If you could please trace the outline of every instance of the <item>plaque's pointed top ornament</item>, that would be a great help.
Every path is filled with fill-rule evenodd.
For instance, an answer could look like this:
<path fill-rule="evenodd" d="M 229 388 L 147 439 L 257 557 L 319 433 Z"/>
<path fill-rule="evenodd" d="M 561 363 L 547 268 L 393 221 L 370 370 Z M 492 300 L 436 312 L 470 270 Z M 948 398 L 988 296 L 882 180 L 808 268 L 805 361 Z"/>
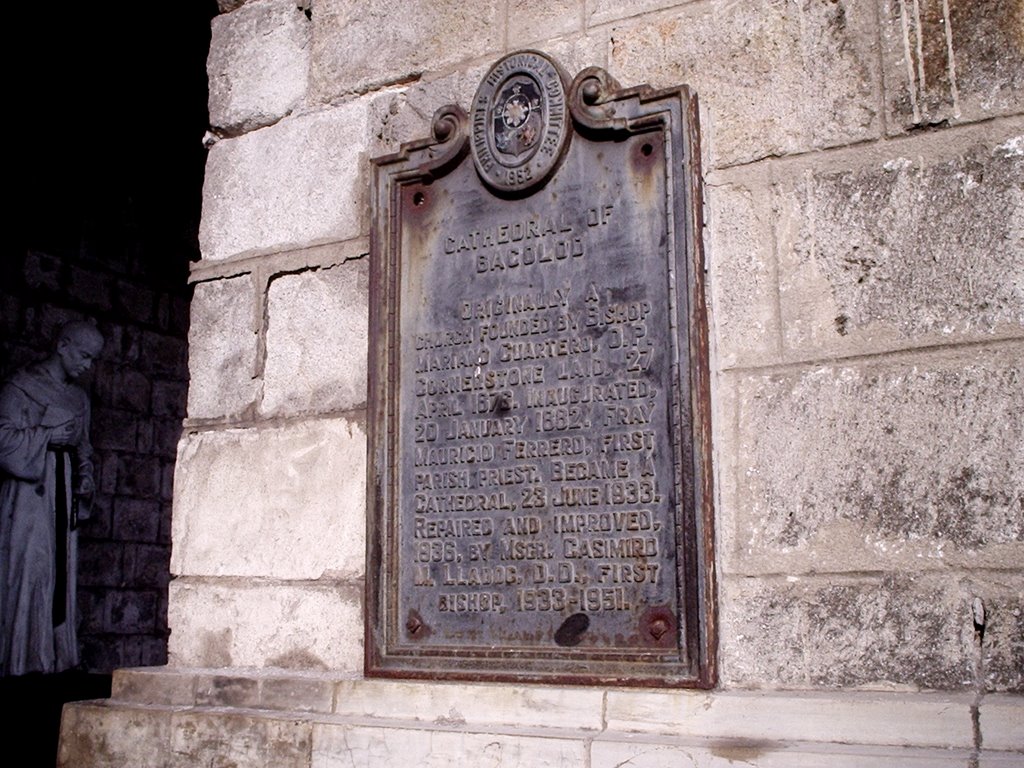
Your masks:
<path fill-rule="evenodd" d="M 471 110 L 471 150 L 477 171 L 486 184 L 496 191 L 508 193 L 525 193 L 537 187 L 551 176 L 565 152 L 571 131 L 567 94 L 567 76 L 556 62 L 541 52 L 528 50 L 514 53 L 498 61 L 484 77 L 474 97 Z"/>

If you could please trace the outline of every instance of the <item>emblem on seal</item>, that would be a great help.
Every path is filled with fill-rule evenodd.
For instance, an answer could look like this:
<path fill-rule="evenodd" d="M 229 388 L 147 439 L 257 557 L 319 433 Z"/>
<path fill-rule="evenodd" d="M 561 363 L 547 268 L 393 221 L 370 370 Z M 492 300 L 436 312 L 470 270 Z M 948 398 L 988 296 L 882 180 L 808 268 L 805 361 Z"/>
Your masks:
<path fill-rule="evenodd" d="M 476 168 L 485 182 L 495 189 L 508 192 L 528 190 L 546 180 L 553 172 L 564 152 L 569 134 L 569 114 L 566 95 L 566 80 L 559 66 L 545 55 L 535 51 L 524 51 L 509 55 L 496 63 L 483 79 L 473 100 L 471 149 Z"/>

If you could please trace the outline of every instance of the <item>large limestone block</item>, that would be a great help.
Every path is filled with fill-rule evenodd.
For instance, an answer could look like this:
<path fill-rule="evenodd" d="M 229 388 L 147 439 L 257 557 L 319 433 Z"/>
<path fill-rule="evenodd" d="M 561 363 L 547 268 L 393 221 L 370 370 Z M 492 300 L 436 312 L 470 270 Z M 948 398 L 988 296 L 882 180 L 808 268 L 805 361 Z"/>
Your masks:
<path fill-rule="evenodd" d="M 483 730 L 493 726 L 526 728 L 555 727 L 594 732 L 602 728 L 602 713 L 605 691 L 595 688 L 561 688 L 545 686 L 512 686 L 472 683 L 431 683 L 404 681 L 358 679 L 339 682 L 336 687 L 335 714 L 356 718 L 389 718 L 430 723 L 445 723 Z"/>
<path fill-rule="evenodd" d="M 657 11 L 679 5 L 679 0 L 587 0 L 586 7 L 588 25 L 597 25 Z"/>
<path fill-rule="evenodd" d="M 191 434 L 181 445 L 176 471 L 171 571 L 177 575 L 244 576 L 295 579 L 331 577 L 357 578 L 364 569 L 365 434 L 361 426 L 343 419 L 323 419 L 264 429 L 235 429 Z"/>
<path fill-rule="evenodd" d="M 586 746 L 584 742 L 567 734 L 568 738 L 540 737 L 521 734 L 471 733 L 455 730 L 371 727 L 352 724 L 318 724 L 313 729 L 312 768 L 393 768 L 397 765 L 408 765 L 420 768 L 449 768 L 454 764 L 459 764 L 493 768 L 578 768 L 586 763 Z"/>
<path fill-rule="evenodd" d="M 759 167 L 739 173 L 716 172 L 709 178 L 705 193 L 707 225 L 705 233 L 707 247 L 706 254 L 712 276 L 710 282 L 712 325 L 716 338 L 715 349 L 719 368 L 731 368 L 738 365 L 777 360 L 780 341 L 776 261 L 771 196 L 767 193 L 769 182 L 767 169 Z"/>
<path fill-rule="evenodd" d="M 256 287 L 250 274 L 238 277 L 199 283 L 194 287 L 189 334 L 189 363 L 188 414 L 191 419 L 221 418 L 240 415 L 253 405 L 257 391 L 256 374 L 259 324 Z"/>
<path fill-rule="evenodd" d="M 732 473 L 722 476 L 725 514 L 736 518 L 726 526 L 733 531 L 722 547 L 724 571 L 751 574 L 975 568 L 980 556 L 988 567 L 1018 568 L 1024 556 L 1024 519 L 1019 508 L 1024 486 L 1024 341 L 950 355 L 840 366 L 826 365 L 783 372 L 736 375 L 731 403 L 738 412 L 738 436 L 721 450 L 736 453 Z"/>
<path fill-rule="evenodd" d="M 1024 0 L 882 0 L 879 4 L 882 29 L 887 126 L 890 133 L 899 133 L 918 126 L 975 120 L 1022 111 L 1024 103 Z"/>
<path fill-rule="evenodd" d="M 1024 701 L 1024 696 L 991 695 L 984 698 L 979 707 L 979 722 L 983 744 L 987 749 L 1011 751 L 1024 754 Z"/>
<path fill-rule="evenodd" d="M 325 111 L 284 119 L 272 126 L 216 143 L 209 152 L 203 194 L 203 212 L 199 240 L 204 259 L 216 261 L 243 254 L 286 250 L 354 238 L 362 233 L 366 192 L 366 163 L 361 151 L 366 133 L 368 103 L 364 98 Z"/>
<path fill-rule="evenodd" d="M 361 259 L 334 267 L 282 275 L 273 280 L 269 285 L 263 397 L 260 410 L 265 414 L 272 415 L 348 410 L 366 403 L 367 378 L 368 294 L 367 259 Z"/>
<path fill-rule="evenodd" d="M 165 752 L 169 743 L 172 728 L 170 711 L 164 710 L 120 709 L 100 703 L 86 703 L 76 702 L 65 710 L 61 723 L 61 733 L 57 762 L 58 768 L 119 768 L 127 765 L 140 766 L 164 765 L 155 755 Z"/>
<path fill-rule="evenodd" d="M 949 138 L 938 134 L 884 153 L 846 154 L 836 167 L 795 169 L 777 187 L 780 298 L 785 347 L 800 355 L 827 350 L 849 354 L 912 345 L 988 338 L 995 333 L 1020 335 L 1024 330 L 1024 206 L 1021 181 L 1024 176 L 1024 123 L 1018 121 Z"/>
<path fill-rule="evenodd" d="M 626 22 L 611 29 L 610 72 L 626 84 L 649 82 L 662 88 L 684 82 L 695 88 L 702 102 L 706 118 L 703 127 L 713 166 L 729 165 L 768 156 L 794 153 L 864 140 L 879 135 L 881 128 L 877 113 L 878 59 L 874 44 L 875 28 L 874 13 L 870 3 L 822 3 L 818 2 L 738 3 L 727 0 L 685 4 L 676 11 Z"/>
<path fill-rule="evenodd" d="M 881 746 L 956 748 L 970 748 L 974 742 L 972 715 L 973 694 L 874 693 L 852 692 L 720 691 L 716 692 L 611 690 L 607 694 L 606 725 L 611 732 L 656 734 L 694 739 L 702 738 L 743 740 L 751 743 L 780 742 L 826 742 Z"/>
<path fill-rule="evenodd" d="M 215 17 L 212 22 L 212 36 L 207 66 L 209 81 L 209 109 L 211 126 L 225 134 L 234 135 L 274 123 L 300 105 L 305 95 L 307 81 L 311 24 L 300 5 L 292 0 L 260 0 L 246 4 L 236 12 Z"/>
<path fill-rule="evenodd" d="M 366 91 L 383 84 L 398 83 L 416 79 L 425 72 L 449 69 L 456 63 L 501 51 L 504 39 L 505 3 L 498 0 L 480 0 L 471 4 L 458 0 L 384 0 L 370 4 L 357 0 L 322 0 L 313 7 L 313 32 L 310 99 L 326 103 L 342 94 Z"/>
<path fill-rule="evenodd" d="M 831 576 L 745 578 L 728 576 L 720 580 L 720 662 L 722 682 L 728 687 L 877 688 L 890 689 L 905 686 L 936 690 L 973 690 L 975 685 L 975 651 L 971 593 L 946 576 L 923 576 L 847 577 Z"/>
<path fill-rule="evenodd" d="M 980 646 L 980 672 L 985 690 L 1024 694 L 1024 571 L 1018 569 L 972 574 L 965 580 L 975 598 L 971 603 L 974 615 L 976 644 Z M 1024 729 L 1018 735 L 1018 747 L 1024 749 Z M 985 746 L 997 747 L 986 738 Z M 1017 698 L 1018 706 L 1024 705 L 1024 699 Z"/>
<path fill-rule="evenodd" d="M 432 115 L 439 107 L 450 104 L 459 104 L 466 108 L 471 102 L 477 86 L 491 65 L 485 62 L 433 77 L 427 76 L 401 89 L 386 89 L 374 98 L 370 118 L 369 154 L 372 158 L 398 151 L 402 143 L 431 136 Z"/>
<path fill-rule="evenodd" d="M 584 2 L 580 0 L 549 0 L 543 3 L 538 3 L 527 0 L 510 0 L 508 11 L 508 44 L 511 49 L 522 48 L 531 45 L 547 49 L 546 44 L 535 45 L 553 38 L 580 33 L 584 30 Z"/>
<path fill-rule="evenodd" d="M 978 759 L 977 764 L 978 768 L 1018 768 L 1021 764 L 1021 752 L 996 752 L 983 749 L 978 754 Z M 972 764 L 968 763 L 968 768 L 973 768 Z"/>
<path fill-rule="evenodd" d="M 755 766 L 759 768 L 968 768 L 972 752 L 968 750 L 944 750 L 827 745 L 789 744 L 772 741 L 745 742 L 727 738 L 710 743 L 676 740 L 665 740 L 654 744 L 600 739 L 593 743 L 589 768 L 667 768 L 735 768 L 739 766 Z"/>
<path fill-rule="evenodd" d="M 215 717 L 205 712 L 186 712 L 173 715 L 170 739 L 170 753 L 163 764 L 167 768 L 192 768 L 205 765 L 238 768 L 309 768 L 313 724 L 292 719 L 273 719 L 237 713 L 218 713 Z"/>
<path fill-rule="evenodd" d="M 214 667 L 276 667 L 294 669 L 326 669 L 350 672 L 362 670 L 362 588 L 336 582 L 294 583 L 269 581 L 186 579 L 172 581 L 169 590 L 169 660 L 173 666 Z"/>

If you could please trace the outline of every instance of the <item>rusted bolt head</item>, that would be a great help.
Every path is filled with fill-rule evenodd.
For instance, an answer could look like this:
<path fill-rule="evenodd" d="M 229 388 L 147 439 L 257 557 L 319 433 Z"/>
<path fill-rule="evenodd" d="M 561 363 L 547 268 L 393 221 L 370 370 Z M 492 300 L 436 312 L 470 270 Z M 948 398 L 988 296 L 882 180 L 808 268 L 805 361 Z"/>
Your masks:
<path fill-rule="evenodd" d="M 655 640 L 659 640 L 669 631 L 669 624 L 665 619 L 659 618 L 651 622 L 649 629 L 650 633 Z"/>
<path fill-rule="evenodd" d="M 597 102 L 600 95 L 600 86 L 596 80 L 590 80 L 582 88 L 582 93 L 583 101 L 590 106 Z"/>
<path fill-rule="evenodd" d="M 452 134 L 455 127 L 451 119 L 443 119 L 434 124 L 434 134 L 438 141 L 446 141 Z"/>

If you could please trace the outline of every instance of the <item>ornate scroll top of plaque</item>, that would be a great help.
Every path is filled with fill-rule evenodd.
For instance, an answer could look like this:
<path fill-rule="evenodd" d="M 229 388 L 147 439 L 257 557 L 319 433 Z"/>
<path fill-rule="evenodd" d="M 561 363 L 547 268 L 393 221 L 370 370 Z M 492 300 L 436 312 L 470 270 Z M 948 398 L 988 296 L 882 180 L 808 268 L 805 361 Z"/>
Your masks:
<path fill-rule="evenodd" d="M 710 686 L 714 683 L 714 602 L 707 354 L 700 243 L 700 186 L 696 99 L 685 86 L 656 92 L 646 87 L 623 89 L 600 68 L 585 69 L 571 81 L 546 54 L 525 50 L 502 58 L 485 75 L 467 112 L 455 104 L 437 110 L 431 137 L 404 145 L 397 154 L 374 159 L 371 291 L 370 441 L 366 668 L 369 675 L 584 683 Z"/>

